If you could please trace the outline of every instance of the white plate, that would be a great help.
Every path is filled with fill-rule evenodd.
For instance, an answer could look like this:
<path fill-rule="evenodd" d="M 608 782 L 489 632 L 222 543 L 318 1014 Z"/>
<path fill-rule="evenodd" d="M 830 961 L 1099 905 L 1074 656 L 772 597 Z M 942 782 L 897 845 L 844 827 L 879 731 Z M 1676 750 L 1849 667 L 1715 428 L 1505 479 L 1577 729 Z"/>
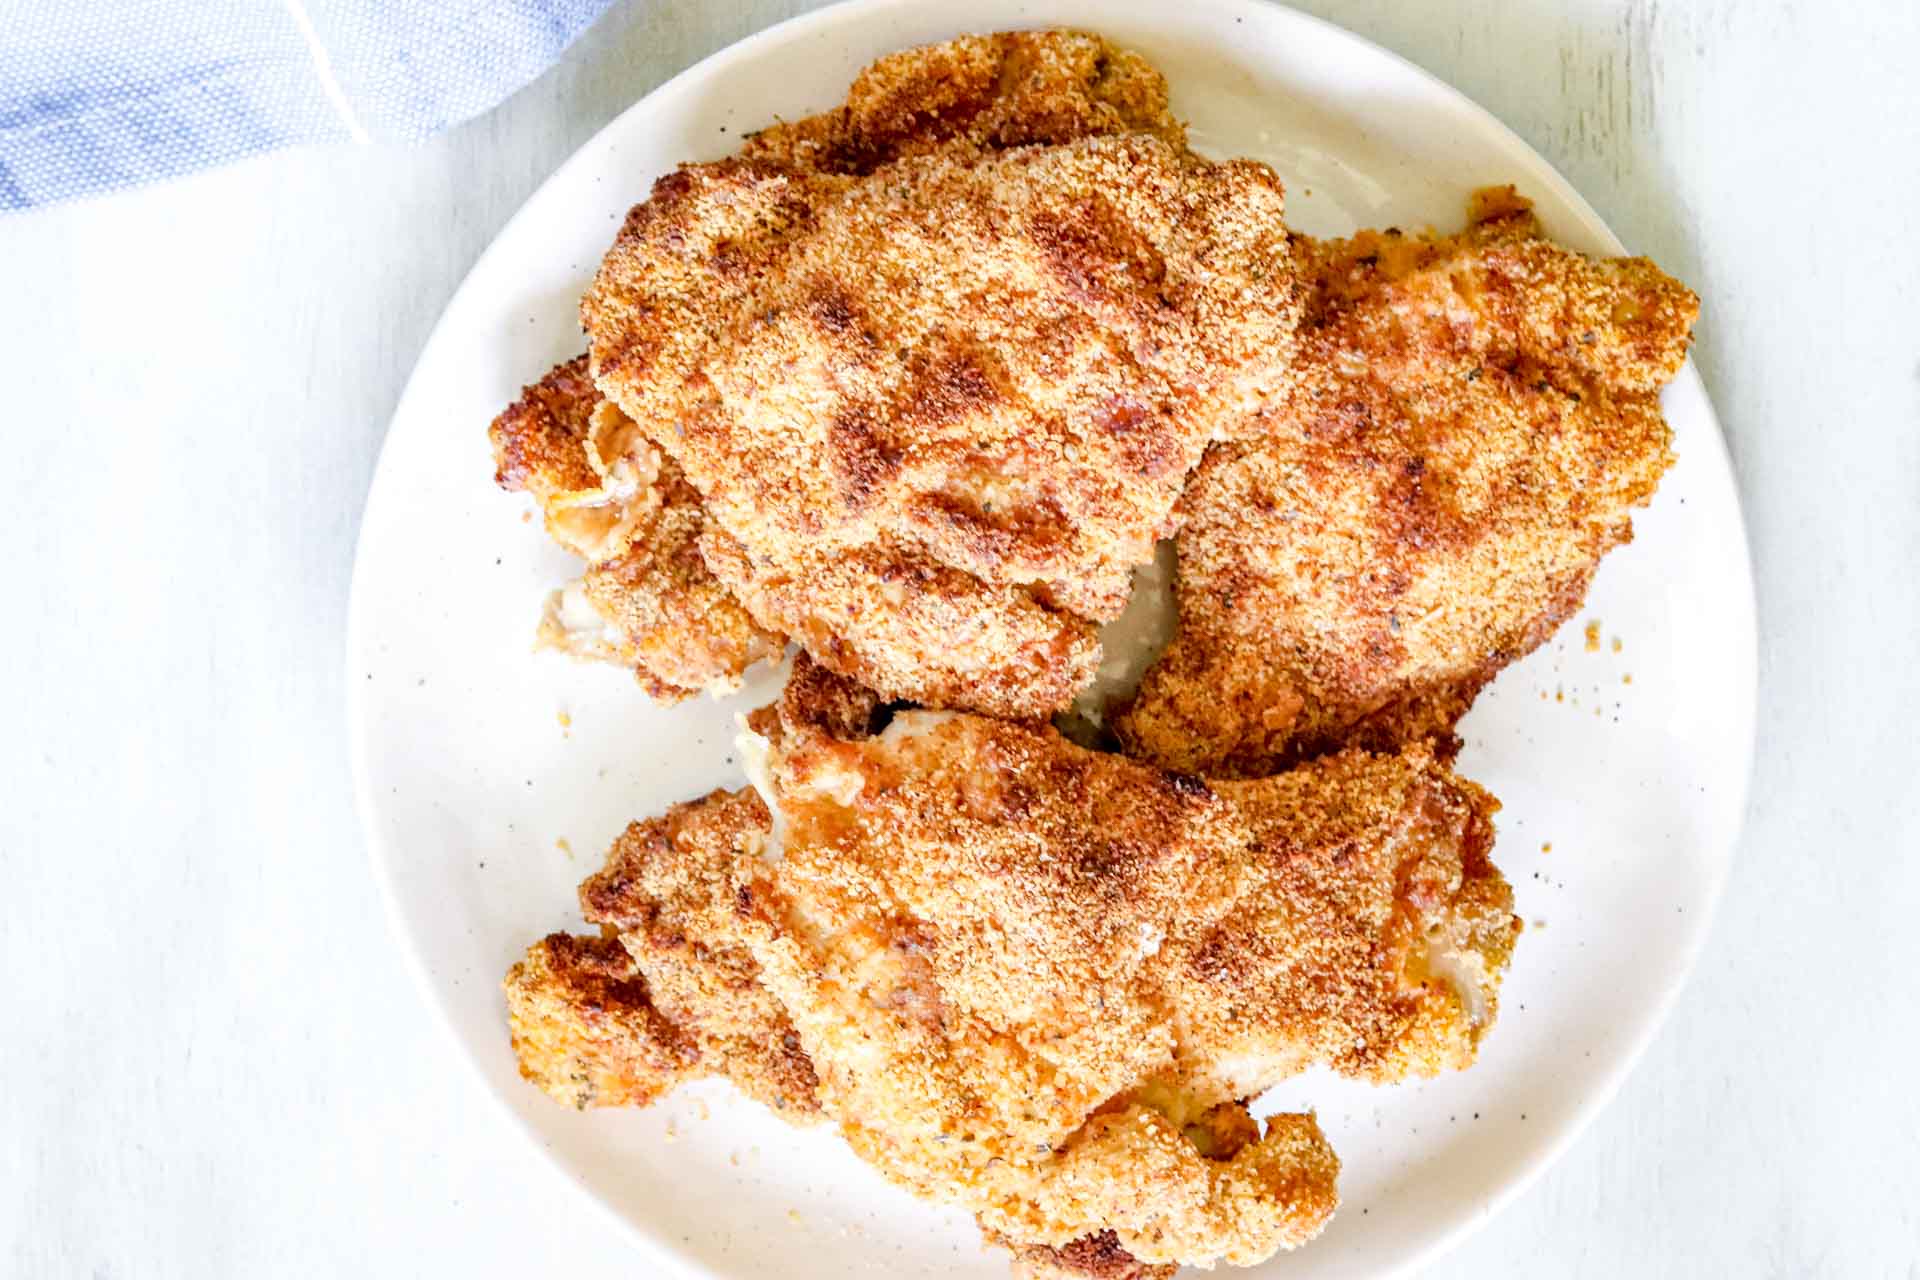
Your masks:
<path fill-rule="evenodd" d="M 799 1133 L 709 1082 L 646 1111 L 569 1113 L 517 1078 L 497 981 L 526 943 L 579 921 L 574 889 L 625 822 L 740 776 L 729 746 L 733 713 L 765 699 L 767 682 L 729 702 L 654 708 L 625 674 L 529 652 L 542 596 L 576 568 L 524 515 L 527 501 L 494 489 L 483 428 L 526 382 L 583 348 L 574 305 L 626 209 L 677 161 L 723 156 L 745 129 L 834 105 L 860 66 L 887 51 L 968 31 L 1055 24 L 1093 27 L 1158 64 L 1199 150 L 1267 160 L 1287 182 L 1291 222 L 1318 234 L 1384 225 L 1458 227 L 1470 188 L 1511 180 L 1534 199 L 1551 235 L 1588 252 L 1622 251 L 1591 209 L 1523 142 L 1454 90 L 1352 35 L 1285 9 L 1237 0 L 933 4 L 874 0 L 821 11 L 768 30 L 699 64 L 635 105 L 568 161 L 522 209 L 476 266 L 433 334 L 395 417 L 365 515 L 354 583 L 348 657 L 356 785 L 374 863 L 426 991 L 464 1052 L 540 1147 L 660 1254 L 715 1276 L 1005 1276 L 1005 1255 L 982 1250 L 969 1223 L 893 1191 L 824 1132 Z M 1475 1070 L 1425 1085 L 1376 1090 L 1315 1075 L 1277 1089 L 1269 1105 L 1315 1108 L 1344 1162 L 1342 1210 L 1321 1241 L 1264 1269 L 1297 1277 L 1375 1276 L 1425 1259 L 1487 1217 L 1550 1162 L 1612 1093 L 1669 1006 L 1705 934 L 1737 837 L 1752 749 L 1756 652 L 1749 568 L 1731 473 L 1710 405 L 1690 367 L 1665 396 L 1679 458 L 1630 546 L 1605 562 L 1581 619 L 1599 619 L 1604 643 L 1589 653 L 1580 622 L 1500 679 L 1467 720 L 1462 768 L 1505 800 L 1497 855 L 1528 921 L 1494 1031 Z"/>

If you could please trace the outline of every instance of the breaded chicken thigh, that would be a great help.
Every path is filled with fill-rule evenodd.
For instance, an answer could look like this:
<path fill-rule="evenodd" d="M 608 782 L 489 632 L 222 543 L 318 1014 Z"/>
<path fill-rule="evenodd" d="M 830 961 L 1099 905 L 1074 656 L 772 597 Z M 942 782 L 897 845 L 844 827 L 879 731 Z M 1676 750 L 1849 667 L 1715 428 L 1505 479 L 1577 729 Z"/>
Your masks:
<path fill-rule="evenodd" d="M 541 646 L 630 668 L 643 688 L 658 701 L 675 702 L 702 691 L 728 692 L 755 662 L 781 657 L 785 639 L 760 627 L 708 569 L 698 549 L 706 518 L 698 496 L 673 462 L 646 443 L 623 413 L 597 393 L 582 356 L 556 367 L 496 419 L 489 432 L 496 457 L 496 480 L 504 489 L 528 491 L 540 506 L 549 532 L 559 544 L 592 562 L 584 576 L 550 595 L 537 635 Z"/>
<path fill-rule="evenodd" d="M 1028 718 L 1060 710 L 1094 675 L 1097 626 L 1124 606 L 1130 572 L 1175 525 L 1175 503 L 1201 451 L 1261 410 L 1285 379 L 1299 310 L 1277 178 L 1258 163 L 1210 164 L 1147 132 L 1000 151 L 956 146 L 904 158 L 858 177 L 747 158 L 681 168 L 633 211 L 582 305 L 598 385 L 684 472 L 706 503 L 705 559 L 764 628 L 791 636 L 824 664 L 890 696 Z"/>
<path fill-rule="evenodd" d="M 991 151 L 1029 145 L 1056 145 L 1088 137 L 1139 132 L 1153 134 L 1176 147 L 1185 147 L 1185 127 L 1168 113 L 1166 81 L 1146 60 L 1089 32 L 1055 29 L 975 35 L 903 50 L 878 59 L 856 76 L 841 107 L 797 121 L 776 123 L 747 138 L 740 157 L 826 173 L 861 175 L 906 156 L 957 148 Z"/>
<path fill-rule="evenodd" d="M 863 1159 L 919 1196 L 964 1207 L 1044 1274 L 1178 1263 L 1253 1262 L 1312 1237 L 1334 1209 L 1337 1162 L 1309 1115 L 1252 1119 L 1246 1101 L 1312 1064 L 1383 1082 L 1467 1065 L 1495 1015 L 1499 985 L 1517 930 L 1508 886 L 1487 860 L 1495 802 L 1415 748 L 1399 755 L 1337 754 L 1271 780 L 1216 784 L 1076 747 L 1048 728 L 943 712 L 884 713 L 877 698 L 801 657 L 779 707 L 755 714 L 759 781 L 777 800 L 773 816 L 724 793 L 633 830 L 582 894 L 590 919 L 621 931 L 662 1015 L 690 1041 L 731 1014 L 748 978 L 780 1009 L 817 1083 L 811 1096 Z M 736 979 L 717 1014 L 689 982 L 669 1012 L 648 959 L 655 938 L 725 960 Z M 710 812 L 726 837 L 689 843 Z"/>
<path fill-rule="evenodd" d="M 697 1072 L 698 1049 L 689 1036 L 654 1008 L 646 982 L 618 938 L 553 934 L 536 943 L 510 970 L 504 982 L 512 1044 L 522 1076 L 565 1105 L 582 1110 L 596 1106 L 646 1105 Z"/>
<path fill-rule="evenodd" d="M 557 367 L 505 411 L 490 428 L 500 485 L 533 494 L 556 541 L 595 566 L 582 578 L 550 597 L 538 636 L 546 647 L 631 668 L 650 695 L 672 703 L 702 690 L 727 691 L 755 661 L 780 656 L 785 638 L 755 621 L 707 567 L 700 548 L 705 513 L 672 460 L 661 457 L 593 387 L 584 356 Z M 1167 113 L 1165 82 L 1146 61 L 1086 32 L 1047 30 L 964 37 L 886 55 L 857 76 L 842 106 L 812 117 L 773 125 L 746 139 L 740 155 L 792 170 L 844 175 L 865 174 L 904 156 L 942 150 L 978 152 L 1140 131 L 1184 147 L 1184 128 Z M 975 648 L 1003 650 L 1052 625 L 1040 607 L 1015 608 L 987 621 L 968 613 L 970 594 L 941 588 L 962 575 L 936 573 L 934 592 L 915 604 L 901 624 L 920 644 L 939 645 L 942 635 L 979 628 Z M 730 539 L 718 538 L 710 552 L 740 578 L 748 576 Z M 828 565 L 825 572 L 864 583 L 878 567 L 870 559 L 865 566 Z M 781 589 L 769 584 L 770 612 L 780 613 Z M 823 579 L 815 594 L 832 595 L 836 589 Z M 843 616 L 828 625 L 857 625 Z"/>
<path fill-rule="evenodd" d="M 492 421 L 488 433 L 494 456 L 496 483 L 505 490 L 529 492 L 541 510 L 547 531 L 560 546 L 593 563 L 620 556 L 632 543 L 637 531 L 662 504 L 661 455 L 646 446 L 626 418 L 595 389 L 584 355 L 555 366 Z"/>
<path fill-rule="evenodd" d="M 1466 232 L 1438 239 L 1368 231 L 1343 241 L 1296 240 L 1296 255 L 1311 286 L 1295 382 L 1249 437 L 1214 447 L 1189 484 L 1178 548 L 1179 633 L 1115 724 L 1127 750 L 1170 768 L 1221 776 L 1260 776 L 1304 757 L 1350 744 L 1385 750 L 1427 736 L 1443 742 L 1480 689 L 1505 666 L 1539 646 L 1580 604 L 1602 555 L 1631 537 L 1631 510 L 1648 502 L 1672 457 L 1658 394 L 1684 362 L 1698 299 L 1645 259 L 1592 260 L 1545 240 L 1527 202 L 1504 187 L 1478 193 Z"/>
<path fill-rule="evenodd" d="M 608 931 L 601 938 L 552 934 L 532 947 L 505 979 L 514 1046 L 523 1076 L 563 1103 L 577 1107 L 647 1104 L 682 1080 L 718 1075 L 796 1124 L 817 1117 L 814 1071 L 782 1007 L 764 987 L 752 953 L 731 939 L 729 927 L 703 914 L 725 908 L 712 899 L 712 886 L 724 880 L 734 861 L 762 847 L 769 824 L 767 810 L 755 793 L 718 791 L 633 825 L 614 843 L 603 869 L 580 887 L 583 910 Z"/>

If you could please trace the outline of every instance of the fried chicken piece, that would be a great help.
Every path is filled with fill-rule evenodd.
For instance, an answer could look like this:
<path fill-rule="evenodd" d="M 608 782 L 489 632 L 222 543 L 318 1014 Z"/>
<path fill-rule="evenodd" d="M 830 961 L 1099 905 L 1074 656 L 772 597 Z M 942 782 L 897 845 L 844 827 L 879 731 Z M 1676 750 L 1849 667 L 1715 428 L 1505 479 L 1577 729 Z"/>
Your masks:
<path fill-rule="evenodd" d="M 556 541 L 597 566 L 586 577 L 550 598 L 539 634 L 543 646 L 632 668 L 651 696 L 671 703 L 704 689 L 729 690 L 751 663 L 783 652 L 784 638 L 757 625 L 699 559 L 699 498 L 597 391 L 581 357 L 556 368 L 497 419 L 490 430 L 501 487 L 532 492 Z M 888 55 L 861 72 L 841 108 L 752 134 L 741 155 L 823 173 L 862 174 L 905 155 L 963 147 L 987 149 L 1066 142 L 1078 137 L 1140 131 L 1184 147 L 1184 128 L 1167 113 L 1165 83 L 1146 61 L 1088 33 L 1054 30 L 971 36 Z M 971 620 L 954 617 L 966 601 L 948 593 L 919 611 L 916 643 L 931 645 Z M 1014 610 L 1012 632 L 1031 631 L 1051 625 L 1037 606 Z"/>
<path fill-rule="evenodd" d="M 786 649 L 785 639 L 760 627 L 708 567 L 699 550 L 705 519 L 698 493 L 679 476 L 676 463 L 663 458 L 657 487 L 662 499 L 645 530 L 623 553 L 590 568 L 582 577 L 550 595 L 538 633 L 538 643 L 579 657 L 631 667 L 643 688 L 659 702 L 676 702 L 699 692 L 726 693 L 737 688 L 746 670 L 759 661 L 778 661 Z"/>
<path fill-rule="evenodd" d="M 1295 253 L 1311 286 L 1295 383 L 1249 438 L 1214 447 L 1186 490 L 1187 523 L 1178 539 L 1179 633 L 1115 724 L 1125 749 L 1170 768 L 1216 776 L 1262 776 L 1298 759 L 1351 744 L 1386 750 L 1425 736 L 1452 748 L 1451 728 L 1489 679 L 1543 642 L 1580 604 L 1602 554 L 1631 538 L 1630 510 L 1647 502 L 1672 459 L 1657 394 L 1684 362 L 1698 299 L 1645 259 L 1591 260 L 1545 240 L 1527 202 L 1503 187 L 1477 193 L 1466 232 L 1438 239 L 1367 230 L 1346 241 L 1296 240 Z"/>
<path fill-rule="evenodd" d="M 584 355 L 558 365 L 537 382 L 524 387 L 521 396 L 495 419 L 488 429 L 496 464 L 496 483 L 505 490 L 530 492 L 543 512 L 547 530 L 559 545 L 593 563 L 622 555 L 662 502 L 661 456 L 594 387 Z"/>
<path fill-rule="evenodd" d="M 550 595 L 538 632 L 540 646 L 631 668 L 644 689 L 657 700 L 672 703 L 702 691 L 730 692 L 753 663 L 780 658 L 786 641 L 760 627 L 707 568 L 698 548 L 705 520 L 698 493 L 685 481 L 676 463 L 648 444 L 622 412 L 601 397 L 588 376 L 584 355 L 554 368 L 494 421 L 490 429 L 501 487 L 532 493 L 556 542 L 593 563 L 584 576 Z"/>
<path fill-rule="evenodd" d="M 523 1076 L 561 1103 L 582 1110 L 592 1106 L 645 1105 L 696 1072 L 697 1049 L 688 1037 L 653 1007 L 647 983 L 618 939 L 554 934 L 535 944 L 505 978 L 512 1042 Z"/>
<path fill-rule="evenodd" d="M 1058 1247 L 1025 1244 L 988 1234 L 989 1241 L 1008 1249 L 1013 1255 L 1012 1273 L 1016 1280 L 1173 1280 L 1178 1267 L 1168 1264 L 1149 1264 L 1141 1262 L 1122 1247 L 1115 1233 L 1109 1230 L 1092 1234 Z"/>
<path fill-rule="evenodd" d="M 664 817 L 631 824 L 613 846 L 602 869 L 581 885 L 581 904 L 588 920 L 616 931 L 647 986 L 655 1011 L 697 1048 L 700 1072 L 723 1076 L 744 1093 L 798 1124 L 817 1115 L 815 1071 L 783 1008 L 765 988 L 752 952 L 734 938 L 729 904 L 713 895 L 714 886 L 726 883 L 735 862 L 761 848 L 770 825 L 767 807 L 753 791 L 715 791 L 702 799 L 674 806 Z"/>
<path fill-rule="evenodd" d="M 1444 768 L 1423 743 L 1391 756 L 1349 750 L 1269 779 L 1209 782 L 1077 747 L 1049 728 L 941 712 L 899 711 L 879 734 L 864 734 L 861 692 L 802 658 L 774 715 L 758 712 L 752 726 L 768 739 L 768 772 L 787 824 L 776 888 L 818 924 L 808 934 L 816 951 L 827 927 L 857 932 L 876 905 L 848 888 L 879 876 L 888 902 L 938 941 L 923 945 L 943 997 L 997 1027 L 1030 1025 L 1049 1048 L 1045 1089 L 1069 1089 L 1068 1064 L 1160 1059 L 1169 1037 L 1179 1041 L 1173 1067 L 1153 1076 L 1190 1099 L 1179 1107 L 1154 1099 L 1185 1120 L 1213 1106 L 1250 1097 L 1316 1062 L 1380 1082 L 1467 1066 L 1497 1010 L 1497 990 L 1516 932 L 1510 888 L 1489 861 L 1497 800 Z M 969 1088 L 1032 1099 L 1040 1088 L 998 1061 Z M 1095 1103 L 1114 1094 L 1101 1079 L 1068 1100 Z M 1179 1028 L 1162 1021 L 1177 1006 Z"/>
<path fill-rule="evenodd" d="M 758 849 L 769 827 L 768 811 L 755 793 L 717 791 L 699 800 L 675 806 L 663 817 L 632 824 L 615 843 L 602 870 L 582 885 L 581 898 L 587 917 L 609 930 L 605 937 L 551 935 L 529 949 L 504 980 L 513 1043 L 523 1076 L 569 1107 L 645 1105 L 682 1081 L 716 1074 L 797 1124 L 817 1117 L 814 1071 L 784 1011 L 761 984 L 757 964 L 748 950 L 727 940 L 727 931 L 700 914 L 717 909 L 709 894 L 743 850 Z M 692 929 L 663 921 L 692 920 Z"/>
<path fill-rule="evenodd" d="M 1174 525 L 1176 499 L 1205 446 L 1249 418 L 1285 379 L 1299 309 L 1276 178 L 1257 163 L 1210 164 L 1148 133 L 997 152 L 959 146 L 899 160 L 867 176 L 828 174 L 750 158 L 686 167 L 662 179 L 629 219 L 582 304 L 598 385 L 676 461 L 707 503 L 706 561 L 765 628 L 792 636 L 822 662 L 890 696 L 1028 718 L 1062 709 L 1097 666 L 1096 624 L 1124 606 L 1130 571 Z"/>
<path fill-rule="evenodd" d="M 778 123 L 747 138 L 741 157 L 827 173 L 863 175 L 902 157 L 957 146 L 994 150 L 1031 145 L 1057 145 L 1085 137 L 1136 132 L 1153 133 L 1178 148 L 1185 145 L 1184 127 L 1168 113 L 1166 82 L 1146 60 L 1089 32 L 1044 29 L 971 36 L 900 51 L 877 60 L 858 74 L 840 108 L 798 121 Z"/>
<path fill-rule="evenodd" d="M 1264 1136 L 1244 1108 L 1228 1103 L 1252 1137 L 1228 1156 L 1211 1151 L 1160 1111 L 1140 1105 L 1090 1117 L 1084 1126 L 1063 1126 L 1059 1157 L 1039 1148 L 1022 1157 L 1023 1174 L 995 1180 L 1003 1210 L 988 1221 L 995 1239 L 1049 1231 L 1056 1221 L 1079 1225 L 1063 1238 L 1023 1251 L 1030 1264 L 1049 1258 L 1055 1274 L 1083 1274 L 1097 1256 L 1110 1269 L 1127 1257 L 1121 1242 L 1128 1233 L 1163 1241 L 1186 1256 L 1255 1260 L 1280 1243 L 1300 1243 L 1316 1232 L 1333 1209 L 1337 1164 L 1310 1116 L 1276 1116 Z M 693 937 L 711 951 L 726 952 L 758 931 L 726 917 L 746 909 L 738 876 L 709 885 L 708 901 L 663 903 L 654 916 L 654 931 Z M 1113 1223 L 1123 1232 L 1097 1253 L 1084 1241 L 1089 1224 Z M 971 1204 L 975 1198 L 945 1193 L 919 1179 L 907 1185 L 936 1200 Z M 730 1080 L 756 1060 L 751 1053 L 720 1056 Z M 904 1170 L 879 1152 L 855 1146 L 898 1182 Z M 671 853 L 656 848 L 639 856 L 654 858 L 650 873 Z M 697 1006 L 690 1021 L 709 1022 L 714 1018 Z M 1140 1275 L 1156 1274 L 1143 1263 Z M 971 1141 L 955 1132 L 953 1142 Z"/>
<path fill-rule="evenodd" d="M 777 799 L 777 818 L 746 795 L 716 795 L 631 831 L 582 895 L 590 918 L 620 929 L 665 1014 L 679 1027 L 725 1023 L 746 998 L 761 1030 L 727 1043 L 780 1045 L 789 1026 L 817 1082 L 813 1097 L 863 1159 L 920 1196 L 969 1208 L 990 1235 L 1019 1244 L 1030 1267 L 1098 1257 L 1097 1237 L 1141 1265 L 1254 1261 L 1312 1238 L 1334 1209 L 1337 1162 L 1309 1115 L 1252 1120 L 1244 1101 L 1313 1063 L 1381 1082 L 1467 1065 L 1491 1022 L 1515 932 L 1510 889 L 1486 860 L 1494 801 L 1416 747 L 1393 757 L 1346 751 L 1271 780 L 1214 784 L 1072 745 L 1051 729 L 946 712 L 886 712 L 877 697 L 802 657 L 779 705 L 755 714 L 759 780 Z M 647 959 L 658 938 L 724 961 L 732 981 L 716 1015 L 706 986 L 685 984 L 672 1006 Z M 746 1055 L 732 1046 L 711 1055 L 732 1064 Z"/>

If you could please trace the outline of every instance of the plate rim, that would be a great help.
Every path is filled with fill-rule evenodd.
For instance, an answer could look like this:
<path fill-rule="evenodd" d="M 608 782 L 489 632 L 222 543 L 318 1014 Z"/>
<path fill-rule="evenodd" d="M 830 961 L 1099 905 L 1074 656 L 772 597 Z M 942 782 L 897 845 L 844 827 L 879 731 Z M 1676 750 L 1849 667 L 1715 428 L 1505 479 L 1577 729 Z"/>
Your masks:
<path fill-rule="evenodd" d="M 388 464 L 397 426 L 409 415 L 423 368 L 445 339 L 448 323 L 513 231 L 547 192 L 637 111 L 681 85 L 774 45 L 803 38 L 816 28 L 859 22 L 884 11 L 927 7 L 927 0 L 839 0 L 762 28 L 693 62 L 627 105 L 557 164 L 502 225 L 465 272 L 422 345 L 383 433 L 356 533 L 342 656 L 350 769 L 356 817 L 388 928 L 432 1020 L 483 1094 L 548 1168 L 584 1195 L 634 1246 L 686 1276 L 722 1275 L 622 1210 L 547 1144 L 530 1119 L 496 1086 L 468 1045 L 410 923 L 396 883 L 393 856 L 378 829 L 368 750 L 369 693 L 352 675 L 370 626 L 363 584 L 372 514 L 391 484 Z M 1674 383 L 1695 395 L 1709 425 L 1715 464 L 1726 477 L 1741 571 L 1732 587 L 1739 609 L 1737 623 L 1749 642 L 1738 646 L 1744 696 L 1731 745 L 1744 762 L 1730 798 L 1737 814 L 1722 847 L 1706 847 L 1715 854 L 1703 909 L 1695 911 L 1674 965 L 1628 1043 L 1552 1138 L 1534 1149 L 1492 1193 L 1478 1213 L 1465 1214 L 1381 1273 L 1391 1277 L 1408 1276 L 1450 1252 L 1532 1188 L 1590 1128 L 1639 1065 L 1695 972 L 1717 919 L 1745 832 L 1757 755 L 1758 637 L 1754 563 L 1745 506 L 1722 423 L 1690 353 Z M 1418 63 L 1341 25 L 1275 0 L 1185 0 L 1186 6 L 1241 13 L 1262 10 L 1389 63 L 1464 109 L 1488 134 L 1534 171 L 1527 178 L 1549 186 L 1613 255 L 1629 252 L 1612 228 L 1552 162 L 1478 101 Z M 1045 29 L 1048 0 L 1039 0 L 1033 22 L 1020 29 Z M 959 19 L 956 34 L 976 30 Z"/>

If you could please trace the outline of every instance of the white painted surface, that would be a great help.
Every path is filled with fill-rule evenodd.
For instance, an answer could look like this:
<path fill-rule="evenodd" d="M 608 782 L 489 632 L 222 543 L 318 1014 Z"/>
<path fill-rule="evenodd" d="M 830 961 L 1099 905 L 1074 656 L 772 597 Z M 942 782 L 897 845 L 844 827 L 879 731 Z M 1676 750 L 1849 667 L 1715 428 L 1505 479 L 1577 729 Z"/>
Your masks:
<path fill-rule="evenodd" d="M 0 221 L 0 351 L 5 351 L 10 484 L 0 587 L 12 607 L 0 663 L 0 954 L 8 1019 L 0 1040 L 0 1271 L 10 1275 L 632 1274 L 626 1238 L 528 1153 L 428 1021 L 381 918 L 347 796 L 340 653 L 352 540 L 380 435 L 428 330 L 471 262 L 548 170 L 629 102 L 686 64 L 790 12 L 787 5 L 624 6 L 586 36 L 561 66 L 495 113 L 426 147 L 293 152 L 156 190 Z M 1920 1037 L 1920 803 L 1914 796 L 1920 670 L 1905 652 L 1920 623 L 1920 254 L 1908 225 L 1920 203 L 1920 12 L 1906 0 L 1821 4 L 1317 0 L 1305 6 L 1420 62 L 1493 110 L 1557 164 L 1625 239 L 1695 285 L 1707 300 L 1697 358 L 1727 429 L 1748 508 L 1762 617 L 1760 753 L 1747 834 L 1705 962 L 1647 1059 L 1608 1112 L 1555 1170 L 1433 1275 L 1920 1275 L 1920 1096 L 1911 1084 Z"/>

